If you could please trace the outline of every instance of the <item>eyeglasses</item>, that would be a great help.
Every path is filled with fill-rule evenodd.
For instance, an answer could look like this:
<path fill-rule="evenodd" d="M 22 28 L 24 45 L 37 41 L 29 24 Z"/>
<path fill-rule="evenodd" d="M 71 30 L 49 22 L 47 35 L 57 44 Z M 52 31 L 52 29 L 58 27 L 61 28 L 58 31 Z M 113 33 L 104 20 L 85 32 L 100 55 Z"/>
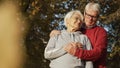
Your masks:
<path fill-rule="evenodd" d="M 96 19 L 100 16 L 99 15 L 95 16 L 89 14 L 85 12 L 85 14 L 86 16 L 91 18 Z"/>

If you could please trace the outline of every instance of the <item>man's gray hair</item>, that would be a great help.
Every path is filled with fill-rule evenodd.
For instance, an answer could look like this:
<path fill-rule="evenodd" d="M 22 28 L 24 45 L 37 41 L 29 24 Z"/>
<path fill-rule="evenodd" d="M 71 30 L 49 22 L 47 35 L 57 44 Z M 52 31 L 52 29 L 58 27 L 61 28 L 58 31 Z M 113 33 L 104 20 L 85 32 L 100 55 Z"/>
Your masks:
<path fill-rule="evenodd" d="M 100 5 L 97 3 L 96 3 L 91 2 L 87 4 L 85 8 L 85 12 L 86 10 L 90 11 L 88 10 L 91 9 L 98 12 L 98 16 L 100 13 Z"/>
<path fill-rule="evenodd" d="M 68 20 L 76 13 L 78 13 L 80 16 L 81 21 L 83 21 L 83 17 L 82 13 L 78 10 L 73 10 L 69 12 L 65 15 L 64 19 L 64 23 L 66 27 L 67 26 L 66 22 L 67 24 L 67 18 Z"/>

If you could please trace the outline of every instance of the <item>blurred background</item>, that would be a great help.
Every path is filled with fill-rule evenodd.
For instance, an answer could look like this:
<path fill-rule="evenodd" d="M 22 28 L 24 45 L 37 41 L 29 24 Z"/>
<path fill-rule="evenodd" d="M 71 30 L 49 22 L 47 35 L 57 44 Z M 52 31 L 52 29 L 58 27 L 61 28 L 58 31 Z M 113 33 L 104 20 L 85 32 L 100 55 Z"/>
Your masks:
<path fill-rule="evenodd" d="M 49 68 L 49 61 L 44 58 L 44 49 L 49 39 L 49 32 L 50 34 L 51 30 L 56 29 L 60 30 L 65 29 L 64 23 L 63 20 L 64 16 L 68 11 L 76 9 L 80 10 L 83 13 L 85 6 L 88 2 L 98 2 L 101 6 L 101 12 L 99 21 L 96 23 L 100 26 L 104 27 L 108 34 L 108 46 L 107 53 L 108 51 L 107 60 L 107 68 L 120 68 L 120 0 L 0 0 L 0 6 L 2 6 L 0 9 L 0 20 L 6 20 L 8 23 L 7 24 L 2 24 L 1 22 L 5 22 L 4 21 L 0 21 L 0 27 L 1 27 L 0 30 L 4 30 L 3 32 L 0 32 L 0 34 L 3 33 L 5 40 L 4 42 L 6 43 L 7 39 L 6 41 L 7 34 L 11 33 L 9 40 L 14 40 L 14 47 L 10 46 L 10 44 L 13 44 L 13 43 L 5 44 L 6 46 L 4 52 L 8 51 L 8 53 L 13 50 L 14 51 L 9 54 L 12 55 L 16 55 L 13 57 L 16 57 L 16 61 L 18 62 L 18 67 L 20 64 L 21 68 Z M 5 14 L 11 12 L 12 15 L 9 15 L 8 18 L 4 17 Z M 13 30 L 14 35 L 10 30 L 11 27 L 15 27 L 12 29 L 16 29 L 18 30 Z M 6 31 L 3 28 L 5 27 L 9 30 L 5 32 Z M 6 8 L 5 11 L 1 12 L 4 8 Z M 0 37 L 1 38 L 0 40 L 3 40 L 2 35 Z M 7 48 L 11 47 L 11 50 L 7 49 Z M 17 23 L 13 23 L 14 19 L 15 20 L 14 22 L 18 22 Z M 0 51 L 0 58 L 2 53 Z M 2 62 L 0 59 L 0 64 Z M 9 19 L 12 20 L 12 21 L 9 21 Z M 6 26 L 2 26 L 3 25 L 8 25 Z M 10 9 L 10 5 L 12 5 L 11 7 Z M 10 67 L 8 68 L 12 68 L 14 67 Z M 8 11 L 5 13 L 3 12 Z M 14 11 L 10 11 L 12 10 L 14 10 Z M 0 45 L 0 46 L 4 46 L 2 45 Z M 12 23 L 10 23 L 9 22 L 12 22 Z M 9 25 L 12 24 L 14 25 Z M 15 41 L 16 40 L 17 38 L 17 41 Z M 3 17 L 2 15 L 3 13 Z"/>

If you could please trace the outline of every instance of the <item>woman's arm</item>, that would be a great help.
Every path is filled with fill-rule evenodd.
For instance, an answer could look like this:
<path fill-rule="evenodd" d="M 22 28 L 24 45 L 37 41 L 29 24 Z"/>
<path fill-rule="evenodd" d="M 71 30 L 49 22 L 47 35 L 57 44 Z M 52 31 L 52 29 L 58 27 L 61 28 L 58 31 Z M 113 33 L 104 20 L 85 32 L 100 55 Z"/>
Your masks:
<path fill-rule="evenodd" d="M 85 68 L 94 68 L 93 65 L 92 61 L 86 61 L 86 63 Z"/>
<path fill-rule="evenodd" d="M 88 50 L 92 50 L 92 47 L 90 41 L 86 35 L 85 40 L 85 49 Z M 93 62 L 91 61 L 85 61 L 85 68 L 93 68 Z"/>
<path fill-rule="evenodd" d="M 56 42 L 58 39 L 58 34 L 57 36 L 51 37 L 45 49 L 44 55 L 46 59 L 53 59 L 61 56 L 65 54 L 66 52 L 67 51 L 63 50 L 63 47 L 57 48 L 56 45 L 61 43 L 56 43 Z"/>

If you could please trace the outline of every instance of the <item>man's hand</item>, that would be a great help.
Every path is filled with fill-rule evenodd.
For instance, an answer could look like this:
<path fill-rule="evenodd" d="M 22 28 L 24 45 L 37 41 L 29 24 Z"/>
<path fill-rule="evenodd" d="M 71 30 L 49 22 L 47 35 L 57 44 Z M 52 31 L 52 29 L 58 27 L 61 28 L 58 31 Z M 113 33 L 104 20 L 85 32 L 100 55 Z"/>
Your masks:
<path fill-rule="evenodd" d="M 68 52 L 69 54 L 74 55 L 75 55 L 75 53 L 77 49 L 78 48 L 82 48 L 82 44 L 78 42 L 71 42 L 73 43 L 68 43 L 64 48 L 64 50 Z"/>
<path fill-rule="evenodd" d="M 74 43 L 73 44 L 73 45 L 79 48 L 83 48 L 83 47 L 82 43 L 76 42 Z"/>
<path fill-rule="evenodd" d="M 50 37 L 52 37 L 61 33 L 59 30 L 52 30 L 50 33 Z"/>

